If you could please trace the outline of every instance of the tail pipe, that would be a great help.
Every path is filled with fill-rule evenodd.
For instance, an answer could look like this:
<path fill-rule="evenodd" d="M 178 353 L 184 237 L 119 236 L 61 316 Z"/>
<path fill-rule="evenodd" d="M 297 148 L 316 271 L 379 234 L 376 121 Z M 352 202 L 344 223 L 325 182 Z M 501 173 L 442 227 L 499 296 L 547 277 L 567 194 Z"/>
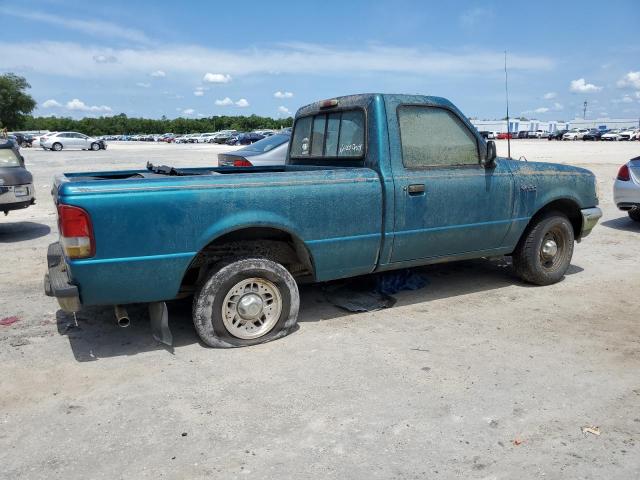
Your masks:
<path fill-rule="evenodd" d="M 129 327 L 130 323 L 130 318 L 126 309 L 126 308 L 120 305 L 114 305 L 114 312 L 118 326 L 124 328 Z"/>

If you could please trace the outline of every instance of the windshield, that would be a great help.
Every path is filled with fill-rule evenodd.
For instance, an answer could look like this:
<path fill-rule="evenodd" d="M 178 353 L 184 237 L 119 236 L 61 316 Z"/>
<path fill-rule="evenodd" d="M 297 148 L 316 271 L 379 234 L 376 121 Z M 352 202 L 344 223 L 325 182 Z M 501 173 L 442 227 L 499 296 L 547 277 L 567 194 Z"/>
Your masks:
<path fill-rule="evenodd" d="M 15 152 L 11 149 L 0 149 L 0 167 L 17 167 L 21 166 L 20 161 Z"/>
<path fill-rule="evenodd" d="M 277 134 L 260 140 L 252 144 L 238 150 L 239 151 L 249 151 L 254 152 L 265 153 L 289 141 L 290 137 L 289 135 L 281 134 Z"/>

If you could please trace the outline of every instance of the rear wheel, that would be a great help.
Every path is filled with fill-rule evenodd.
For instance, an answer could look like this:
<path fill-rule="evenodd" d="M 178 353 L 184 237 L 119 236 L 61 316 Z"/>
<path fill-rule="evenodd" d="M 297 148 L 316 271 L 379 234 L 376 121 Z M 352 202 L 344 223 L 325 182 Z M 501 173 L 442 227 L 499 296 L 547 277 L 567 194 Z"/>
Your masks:
<path fill-rule="evenodd" d="M 57 142 L 52 145 L 52 150 L 57 151 L 61 151 L 63 148 L 62 144 Z"/>
<path fill-rule="evenodd" d="M 561 281 L 571 261 L 574 244 L 574 235 L 573 228 L 567 217 L 559 212 L 549 212 L 533 222 L 525 232 L 513 254 L 513 266 L 517 275 L 525 281 L 538 285 L 549 285 Z"/>
<path fill-rule="evenodd" d="M 640 222 L 640 207 L 635 207 L 635 208 L 629 211 L 628 212 L 629 217 L 633 220 L 637 222 Z"/>
<path fill-rule="evenodd" d="M 283 337 L 292 331 L 296 324 L 299 307 L 299 295 L 297 285 L 291 274 L 281 264 L 262 258 L 247 258 L 233 260 L 223 264 L 211 274 L 194 296 L 193 311 L 194 325 L 198 334 L 204 343 L 212 347 L 225 348 L 255 345 Z"/>

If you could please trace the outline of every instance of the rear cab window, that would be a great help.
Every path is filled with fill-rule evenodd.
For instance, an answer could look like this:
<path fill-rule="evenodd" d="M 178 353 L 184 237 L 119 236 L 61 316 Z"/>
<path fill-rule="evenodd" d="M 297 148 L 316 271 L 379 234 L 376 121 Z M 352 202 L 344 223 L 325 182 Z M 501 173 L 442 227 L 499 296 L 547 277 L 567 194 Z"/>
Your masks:
<path fill-rule="evenodd" d="M 358 166 L 364 164 L 365 150 L 365 115 L 363 109 L 355 109 L 336 112 L 320 113 L 298 118 L 295 124 L 291 142 L 290 159 L 290 164 L 306 164 L 348 166 Z"/>
<path fill-rule="evenodd" d="M 20 167 L 21 165 L 20 160 L 16 154 L 12 149 L 2 148 L 0 151 L 0 168 L 5 167 Z"/>

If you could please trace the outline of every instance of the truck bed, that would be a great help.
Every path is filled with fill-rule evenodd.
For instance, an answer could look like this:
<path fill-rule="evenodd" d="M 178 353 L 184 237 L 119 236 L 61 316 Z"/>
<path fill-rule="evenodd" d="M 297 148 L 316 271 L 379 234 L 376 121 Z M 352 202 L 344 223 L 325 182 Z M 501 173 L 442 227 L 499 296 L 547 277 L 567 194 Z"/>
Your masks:
<path fill-rule="evenodd" d="M 196 255 L 213 240 L 236 230 L 257 227 L 296 233 L 316 265 L 315 280 L 320 281 L 369 273 L 375 268 L 382 237 L 382 188 L 378 173 L 371 169 L 362 167 L 290 166 L 234 168 L 233 167 L 181 169 L 181 175 L 161 175 L 145 170 L 64 174 L 56 178 L 54 189 L 55 202 L 79 206 L 90 214 L 96 241 L 96 254 L 92 258 L 70 261 L 75 279 L 87 293 L 80 292 L 83 304 L 149 302 L 175 298 L 185 273 Z M 104 285 L 116 285 L 118 290 L 105 291 Z"/>

